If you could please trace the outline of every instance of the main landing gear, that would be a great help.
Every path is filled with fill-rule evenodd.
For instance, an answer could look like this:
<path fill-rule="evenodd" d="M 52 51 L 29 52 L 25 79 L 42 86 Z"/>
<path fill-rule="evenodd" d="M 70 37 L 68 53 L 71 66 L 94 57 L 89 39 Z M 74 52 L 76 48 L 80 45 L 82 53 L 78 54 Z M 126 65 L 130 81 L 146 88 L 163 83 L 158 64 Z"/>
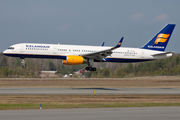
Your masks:
<path fill-rule="evenodd" d="M 88 67 L 84 68 L 88 71 L 96 71 L 96 68 L 94 67 L 92 67 L 94 62 L 94 59 L 88 59 L 87 61 Z"/>
<path fill-rule="evenodd" d="M 96 68 L 94 67 L 90 67 L 92 66 L 84 68 L 88 71 L 96 71 Z"/>
<path fill-rule="evenodd" d="M 21 59 L 22 67 L 25 68 L 26 66 L 25 62 L 25 58 L 19 58 Z"/>

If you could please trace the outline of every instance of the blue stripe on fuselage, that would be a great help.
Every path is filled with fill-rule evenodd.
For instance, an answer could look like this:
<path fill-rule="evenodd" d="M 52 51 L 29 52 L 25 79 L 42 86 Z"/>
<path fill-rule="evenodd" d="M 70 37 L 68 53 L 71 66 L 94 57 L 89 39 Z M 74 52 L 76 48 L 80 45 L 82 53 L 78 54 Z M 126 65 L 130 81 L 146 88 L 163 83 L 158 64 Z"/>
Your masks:
<path fill-rule="evenodd" d="M 113 62 L 126 63 L 138 62 L 151 61 L 156 59 L 135 59 L 121 58 L 108 58 L 104 59 L 107 60 L 102 62 Z M 95 60 L 95 62 L 101 62 L 96 60 Z"/>

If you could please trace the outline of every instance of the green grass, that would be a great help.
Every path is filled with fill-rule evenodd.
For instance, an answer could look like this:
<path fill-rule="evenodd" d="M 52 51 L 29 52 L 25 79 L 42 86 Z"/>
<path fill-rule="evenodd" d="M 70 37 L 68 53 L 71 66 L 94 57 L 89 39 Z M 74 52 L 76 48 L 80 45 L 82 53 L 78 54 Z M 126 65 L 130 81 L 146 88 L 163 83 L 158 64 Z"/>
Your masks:
<path fill-rule="evenodd" d="M 14 109 L 38 109 L 38 105 L 36 104 L 22 103 L 24 104 L 0 104 L 0 110 Z"/>
<path fill-rule="evenodd" d="M 60 109 L 64 108 L 62 109 L 69 108 L 103 108 L 120 107 L 153 107 L 160 106 L 158 107 L 163 106 L 180 106 L 180 103 L 93 103 L 77 104 L 67 103 L 63 104 L 55 103 L 54 104 L 48 103 L 44 103 L 43 105 L 42 103 L 42 108 L 45 109 Z M 33 104 L 27 103 L 24 103 L 20 104 L 0 104 L 0 110 L 17 109 L 40 109 L 40 104 Z"/>

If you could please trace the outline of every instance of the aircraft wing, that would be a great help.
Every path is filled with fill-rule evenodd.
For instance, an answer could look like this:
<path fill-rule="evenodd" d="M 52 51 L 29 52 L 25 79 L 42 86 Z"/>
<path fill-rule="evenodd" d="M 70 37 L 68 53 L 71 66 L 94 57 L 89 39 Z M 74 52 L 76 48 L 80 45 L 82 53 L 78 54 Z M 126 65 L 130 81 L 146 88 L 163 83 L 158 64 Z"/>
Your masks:
<path fill-rule="evenodd" d="M 89 59 L 94 59 L 98 60 L 102 62 L 102 61 L 106 61 L 105 60 L 104 58 L 112 54 L 113 53 L 112 50 L 114 50 L 120 47 L 122 43 L 124 37 L 122 37 L 116 46 L 113 47 L 109 49 L 104 50 L 91 53 L 83 54 L 80 55 L 83 57 Z"/>

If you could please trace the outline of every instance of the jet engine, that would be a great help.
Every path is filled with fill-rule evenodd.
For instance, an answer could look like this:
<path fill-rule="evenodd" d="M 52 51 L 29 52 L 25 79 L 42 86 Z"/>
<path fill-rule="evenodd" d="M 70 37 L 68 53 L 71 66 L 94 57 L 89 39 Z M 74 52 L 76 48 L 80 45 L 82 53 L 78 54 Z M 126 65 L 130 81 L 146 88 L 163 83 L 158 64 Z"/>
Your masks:
<path fill-rule="evenodd" d="M 81 56 L 72 55 L 68 55 L 66 58 L 66 60 L 63 60 L 62 63 L 66 65 L 75 65 L 87 63 L 87 60 L 85 59 Z"/>

